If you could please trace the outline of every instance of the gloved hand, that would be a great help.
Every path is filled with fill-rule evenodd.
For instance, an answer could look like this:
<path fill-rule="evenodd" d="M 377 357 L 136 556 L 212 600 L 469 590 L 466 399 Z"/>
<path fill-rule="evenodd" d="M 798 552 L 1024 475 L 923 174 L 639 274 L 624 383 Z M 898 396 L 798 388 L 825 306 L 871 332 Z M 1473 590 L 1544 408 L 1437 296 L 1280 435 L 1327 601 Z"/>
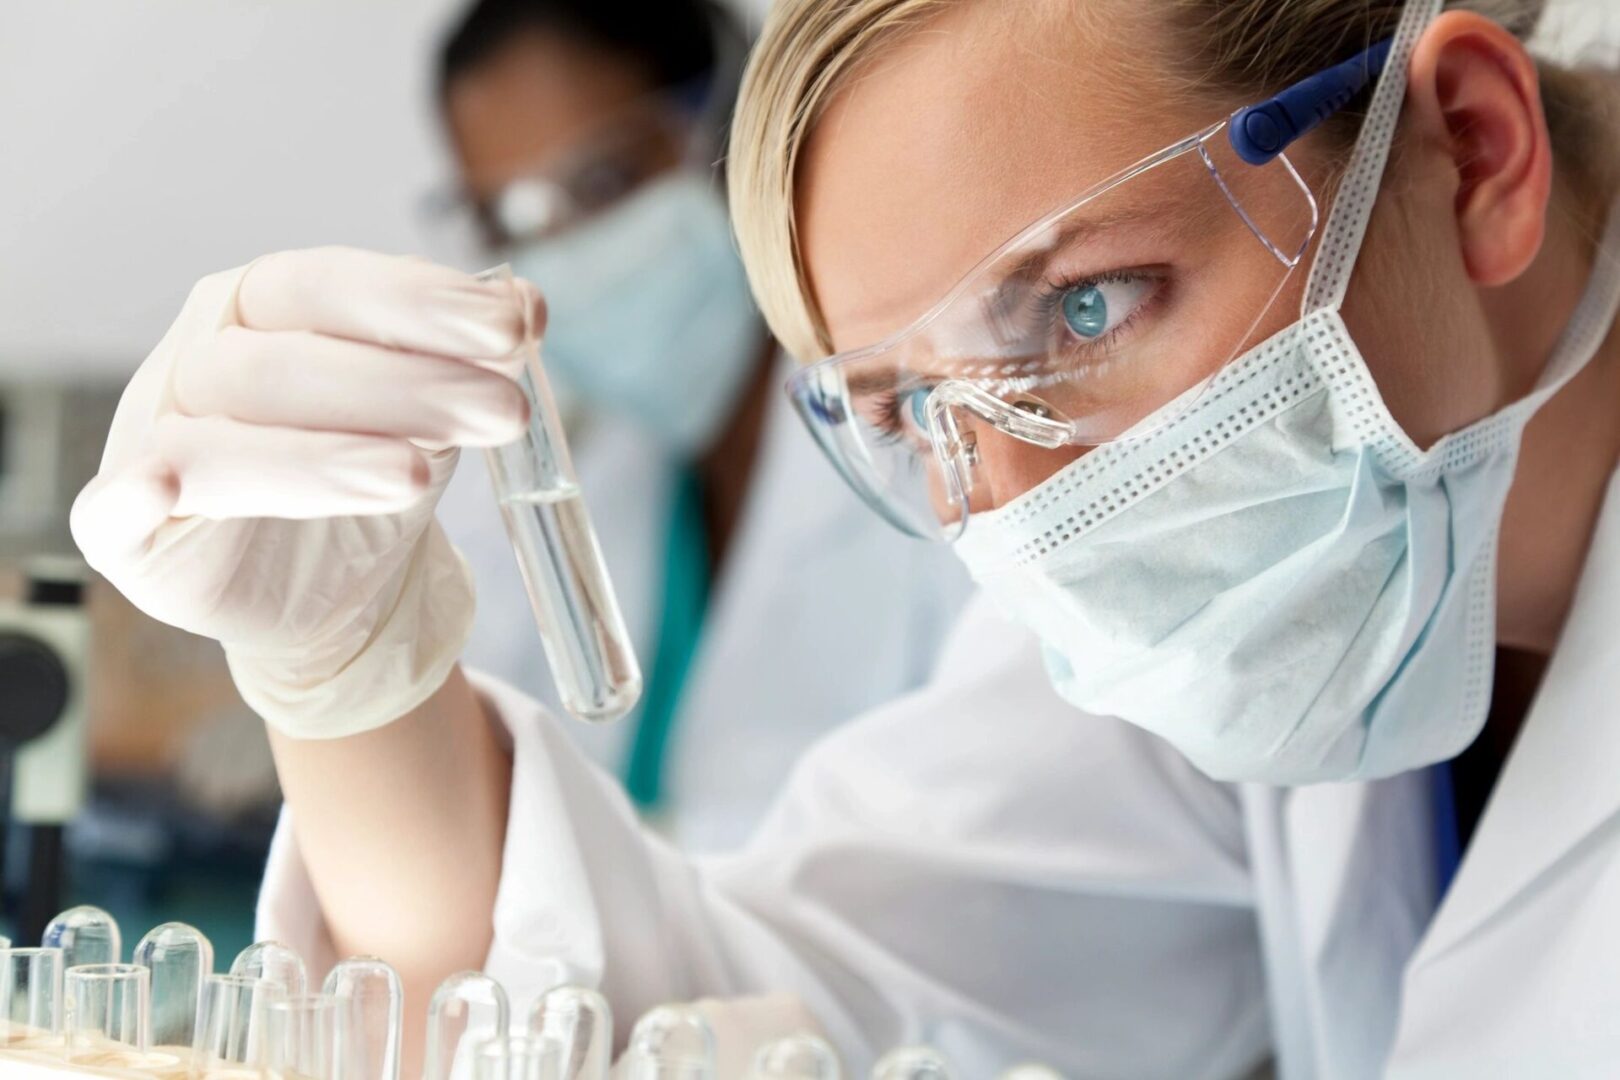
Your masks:
<path fill-rule="evenodd" d="M 98 473 L 72 507 L 71 531 L 88 561 L 138 607 L 166 623 L 221 641 L 242 698 L 268 722 L 293 737 L 337 737 L 378 727 L 420 705 L 448 676 L 470 628 L 474 601 L 470 574 L 431 516 L 460 447 L 498 445 L 519 437 L 528 411 L 517 382 L 522 338 L 540 325 L 542 306 L 531 286 L 477 280 L 422 260 L 329 247 L 276 254 L 199 281 L 172 327 L 133 377 L 120 402 Z"/>

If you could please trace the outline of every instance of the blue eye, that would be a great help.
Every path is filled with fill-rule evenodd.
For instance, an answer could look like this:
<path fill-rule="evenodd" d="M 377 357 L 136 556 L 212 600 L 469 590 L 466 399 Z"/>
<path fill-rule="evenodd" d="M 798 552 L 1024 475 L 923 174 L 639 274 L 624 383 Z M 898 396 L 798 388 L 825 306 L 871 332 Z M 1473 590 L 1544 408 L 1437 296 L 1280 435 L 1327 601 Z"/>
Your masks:
<path fill-rule="evenodd" d="M 930 386 L 923 386 L 904 391 L 901 396 L 901 404 L 903 413 L 908 416 L 919 432 L 927 433 L 928 429 L 928 422 L 926 405 L 929 396 L 934 388 Z"/>
<path fill-rule="evenodd" d="M 1108 300 L 1097 285 L 1088 285 L 1065 292 L 1062 298 L 1062 309 L 1065 322 L 1070 330 L 1081 338 L 1094 339 L 1102 336 L 1108 328 Z"/>
<path fill-rule="evenodd" d="M 1154 278 L 1121 276 L 1117 278 L 1075 285 L 1063 291 L 1060 297 L 1061 314 L 1067 331 L 1083 341 L 1092 342 L 1102 338 L 1122 325 L 1152 296 L 1157 286 Z"/>

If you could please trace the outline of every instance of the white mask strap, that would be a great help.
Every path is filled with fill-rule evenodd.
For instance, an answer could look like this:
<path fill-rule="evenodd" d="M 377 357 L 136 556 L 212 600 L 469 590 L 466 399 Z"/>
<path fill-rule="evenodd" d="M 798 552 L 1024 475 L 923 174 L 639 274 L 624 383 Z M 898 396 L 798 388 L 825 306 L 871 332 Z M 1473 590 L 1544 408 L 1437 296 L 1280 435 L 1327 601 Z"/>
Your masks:
<path fill-rule="evenodd" d="M 1560 390 L 1587 365 L 1603 346 L 1620 315 L 1620 200 L 1611 209 L 1605 233 L 1597 249 L 1590 283 L 1548 362 L 1536 389 L 1525 399 L 1524 406 L 1531 414 Z"/>
<path fill-rule="evenodd" d="M 1337 310 L 1343 305 L 1388 162 L 1406 93 L 1411 58 L 1423 33 L 1443 9 L 1445 0 L 1407 0 L 1384 72 L 1378 82 L 1368 114 L 1333 205 L 1307 285 L 1302 309 L 1305 316 L 1324 309 Z"/>

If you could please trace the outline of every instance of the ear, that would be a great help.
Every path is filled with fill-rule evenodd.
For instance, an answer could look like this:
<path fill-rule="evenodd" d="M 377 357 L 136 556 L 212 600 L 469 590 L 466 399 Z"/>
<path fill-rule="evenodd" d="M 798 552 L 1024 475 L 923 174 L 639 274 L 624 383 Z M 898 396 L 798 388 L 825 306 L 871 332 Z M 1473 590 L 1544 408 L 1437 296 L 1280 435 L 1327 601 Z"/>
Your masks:
<path fill-rule="evenodd" d="M 1553 177 L 1553 154 L 1542 102 L 1537 65 L 1521 42 L 1499 24 L 1470 12 L 1450 12 L 1435 20 L 1418 44 L 1409 72 L 1409 122 L 1424 145 L 1440 148 L 1454 169 L 1456 181 L 1455 214 L 1464 262 L 1473 281 L 1481 287 L 1501 286 L 1515 280 L 1528 269 L 1544 242 Z"/>

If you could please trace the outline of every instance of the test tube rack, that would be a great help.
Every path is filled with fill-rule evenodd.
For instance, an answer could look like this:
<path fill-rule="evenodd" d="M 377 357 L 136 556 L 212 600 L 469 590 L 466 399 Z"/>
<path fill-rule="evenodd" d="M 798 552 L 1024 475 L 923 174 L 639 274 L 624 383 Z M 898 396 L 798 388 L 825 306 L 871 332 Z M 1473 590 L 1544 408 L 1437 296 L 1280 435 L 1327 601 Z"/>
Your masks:
<path fill-rule="evenodd" d="M 382 960 L 357 956 L 336 964 L 318 987 L 310 986 L 304 958 L 278 942 L 261 941 L 240 952 L 225 973 L 215 973 L 213 947 L 200 931 L 181 923 L 164 923 L 141 938 L 124 964 L 120 927 L 105 910 L 81 905 L 51 919 L 37 948 L 16 948 L 0 937 L 0 1080 L 400 1080 L 403 994 L 398 974 Z M 613 1022 L 607 1001 L 592 989 L 559 986 L 539 996 L 523 1017 L 515 1015 L 504 987 L 486 974 L 468 970 L 444 980 L 428 1003 L 422 1080 L 608 1080 L 829 1080 L 842 1080 L 842 1065 L 829 1044 L 805 1032 L 759 1046 L 742 1076 L 719 1073 L 714 1034 L 698 1009 L 673 1005 L 656 1007 L 636 1022 L 618 1066 L 612 1068 Z M 953 1080 L 953 1071 L 938 1050 L 910 1045 L 886 1054 L 871 1072 L 872 1080 Z M 999 1080 L 1063 1080 L 1048 1068 L 1026 1064 L 1002 1073 Z"/>

